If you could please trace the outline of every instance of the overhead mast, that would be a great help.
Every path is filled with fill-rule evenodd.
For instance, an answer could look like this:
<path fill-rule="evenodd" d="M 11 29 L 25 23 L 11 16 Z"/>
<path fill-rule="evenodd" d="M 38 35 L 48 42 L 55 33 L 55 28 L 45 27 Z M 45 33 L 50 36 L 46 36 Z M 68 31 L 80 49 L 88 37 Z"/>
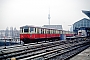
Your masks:
<path fill-rule="evenodd" d="M 49 24 L 50 26 L 50 9 L 49 7 L 49 12 L 48 16 Z"/>

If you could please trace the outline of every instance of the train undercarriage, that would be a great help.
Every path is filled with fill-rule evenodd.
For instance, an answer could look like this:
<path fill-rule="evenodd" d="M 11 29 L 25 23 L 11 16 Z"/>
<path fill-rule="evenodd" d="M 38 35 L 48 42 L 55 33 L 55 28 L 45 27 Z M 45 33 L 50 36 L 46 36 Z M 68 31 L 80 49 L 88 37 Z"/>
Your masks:
<path fill-rule="evenodd" d="M 20 40 L 24 42 L 24 44 L 36 42 L 45 41 L 45 42 L 48 41 L 53 41 L 60 40 L 60 37 L 55 37 L 51 38 L 47 38 L 35 39 L 31 39 L 27 38 L 21 39 Z"/>

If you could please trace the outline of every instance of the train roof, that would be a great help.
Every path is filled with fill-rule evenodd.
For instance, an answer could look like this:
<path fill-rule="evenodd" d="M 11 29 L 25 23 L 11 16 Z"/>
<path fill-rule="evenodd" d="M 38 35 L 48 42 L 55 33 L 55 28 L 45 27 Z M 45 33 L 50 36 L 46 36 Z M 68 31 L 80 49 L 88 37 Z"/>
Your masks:
<path fill-rule="evenodd" d="M 31 25 L 30 25 L 26 25 L 19 28 L 28 27 L 40 28 L 40 27 L 35 26 Z"/>
<path fill-rule="evenodd" d="M 45 27 L 39 27 L 31 25 L 29 26 L 30 25 L 26 25 L 19 28 L 29 27 L 38 28 L 49 29 L 60 30 L 62 29 L 51 28 Z"/>

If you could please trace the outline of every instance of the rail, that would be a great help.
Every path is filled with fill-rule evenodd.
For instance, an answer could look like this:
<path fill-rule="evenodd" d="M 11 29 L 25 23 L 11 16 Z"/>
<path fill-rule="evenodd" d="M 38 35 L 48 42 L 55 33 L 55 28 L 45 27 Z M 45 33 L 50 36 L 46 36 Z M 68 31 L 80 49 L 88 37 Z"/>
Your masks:
<path fill-rule="evenodd" d="M 6 47 L 6 49 L 2 47 L 1 46 L 2 49 L 0 51 L 0 59 L 12 60 L 12 59 L 16 60 L 14 59 L 18 60 L 16 59 L 21 60 L 23 60 L 21 59 L 26 60 L 36 60 L 40 59 L 45 60 L 51 59 L 57 56 L 61 57 L 60 59 L 64 59 L 64 60 L 76 54 L 86 48 L 89 47 L 90 40 L 89 39 L 85 40 L 81 39 L 82 40 L 75 40 L 77 39 L 73 40 L 61 41 L 48 42 L 44 43 L 46 42 L 34 43 L 32 43 L 21 45 L 10 46 Z M 67 57 L 63 58 L 60 56 L 65 56 Z"/>

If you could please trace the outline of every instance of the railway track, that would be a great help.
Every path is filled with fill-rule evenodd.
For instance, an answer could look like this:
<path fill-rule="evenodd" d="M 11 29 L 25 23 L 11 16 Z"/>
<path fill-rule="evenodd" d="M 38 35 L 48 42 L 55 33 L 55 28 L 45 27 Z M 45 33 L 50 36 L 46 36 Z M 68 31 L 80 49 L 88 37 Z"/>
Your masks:
<path fill-rule="evenodd" d="M 47 42 L 32 43 L 21 45 L 9 46 L 5 48 L 3 47 L 0 48 L 1 49 L 0 52 L 0 60 L 2 59 L 3 60 L 9 60 L 13 59 L 20 60 L 36 60 L 40 59 L 43 60 L 64 60 L 68 59 L 73 56 L 77 54 L 90 46 L 89 43 L 90 45 L 90 40 L 88 39 L 86 40 L 80 39 L 78 40 L 73 40 L 61 41 Z"/>

